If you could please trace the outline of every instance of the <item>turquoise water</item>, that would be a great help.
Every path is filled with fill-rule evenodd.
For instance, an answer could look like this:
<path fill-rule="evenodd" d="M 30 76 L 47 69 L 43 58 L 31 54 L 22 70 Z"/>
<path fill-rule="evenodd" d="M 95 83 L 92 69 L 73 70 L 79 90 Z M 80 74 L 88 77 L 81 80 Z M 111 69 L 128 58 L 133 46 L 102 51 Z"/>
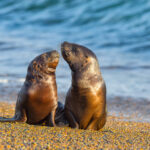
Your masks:
<path fill-rule="evenodd" d="M 56 49 L 60 51 L 60 43 L 64 41 L 72 42 L 84 45 L 94 51 L 98 58 L 103 76 L 106 82 L 108 97 L 129 97 L 137 99 L 150 101 L 150 0 L 92 0 L 94 1 L 86 0 L 36 0 L 1 0 L 0 5 L 0 84 L 0 94 L 3 98 L 4 95 L 11 95 L 11 99 L 15 99 L 14 96 L 18 91 L 23 83 L 26 74 L 26 70 L 29 63 L 34 57 L 44 52 L 52 49 Z M 61 58 L 57 71 L 57 75 L 58 93 L 65 93 L 69 87 L 71 78 L 70 70 L 65 61 Z"/>

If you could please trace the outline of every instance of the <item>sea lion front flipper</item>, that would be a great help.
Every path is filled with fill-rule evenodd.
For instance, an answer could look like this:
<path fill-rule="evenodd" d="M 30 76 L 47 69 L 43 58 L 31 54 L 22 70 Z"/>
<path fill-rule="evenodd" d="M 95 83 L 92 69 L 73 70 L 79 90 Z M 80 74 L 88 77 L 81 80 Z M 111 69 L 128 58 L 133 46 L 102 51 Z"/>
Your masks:
<path fill-rule="evenodd" d="M 99 118 L 97 126 L 97 130 L 100 130 L 102 128 L 104 128 L 102 127 L 106 124 L 107 112 L 106 112 Z"/>
<path fill-rule="evenodd" d="M 107 113 L 104 113 L 104 114 L 98 117 L 93 117 L 89 124 L 88 125 L 86 129 L 101 130 L 99 129 L 103 128 L 104 124 L 105 126 Z"/>
<path fill-rule="evenodd" d="M 69 125 L 70 127 L 79 129 L 79 125 L 71 111 L 70 111 L 67 109 L 65 109 L 65 115 L 69 123 Z"/>
<path fill-rule="evenodd" d="M 90 130 L 94 129 L 92 130 L 97 130 L 97 125 L 98 119 L 92 119 L 88 125 L 86 129 L 92 129 Z"/>
<path fill-rule="evenodd" d="M 55 117 L 57 106 L 55 106 L 49 115 L 47 121 L 47 125 L 51 127 L 56 127 L 55 121 Z"/>

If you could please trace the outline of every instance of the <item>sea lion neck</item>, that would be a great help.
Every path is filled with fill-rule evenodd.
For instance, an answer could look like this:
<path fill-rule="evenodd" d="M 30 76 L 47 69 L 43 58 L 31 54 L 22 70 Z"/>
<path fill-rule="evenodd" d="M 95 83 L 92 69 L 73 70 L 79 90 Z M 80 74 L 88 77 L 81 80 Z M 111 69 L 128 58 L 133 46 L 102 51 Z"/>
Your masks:
<path fill-rule="evenodd" d="M 56 77 L 55 76 L 55 72 L 42 72 L 44 71 L 36 73 L 38 72 L 36 71 L 31 71 L 29 72 L 28 72 L 26 76 L 26 80 L 28 80 L 28 82 L 35 82 L 44 80 L 44 81 L 49 79 L 50 78 Z"/>
<path fill-rule="evenodd" d="M 86 88 L 90 87 L 91 84 L 96 85 L 96 84 L 101 82 L 103 80 L 101 76 L 100 72 L 91 73 L 90 75 L 89 71 L 87 75 L 87 72 L 72 72 L 72 87 L 73 87 L 77 88 L 75 87 L 82 88 Z"/>

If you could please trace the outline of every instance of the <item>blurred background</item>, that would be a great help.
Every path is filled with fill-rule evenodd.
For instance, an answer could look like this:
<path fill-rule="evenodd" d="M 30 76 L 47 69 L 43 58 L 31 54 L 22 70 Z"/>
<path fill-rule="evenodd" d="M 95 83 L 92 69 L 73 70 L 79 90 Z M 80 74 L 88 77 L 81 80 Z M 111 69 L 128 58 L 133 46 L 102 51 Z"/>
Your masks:
<path fill-rule="evenodd" d="M 61 42 L 65 41 L 77 43 L 85 46 L 94 51 L 98 58 L 100 65 L 102 74 L 107 86 L 108 110 L 110 114 L 118 114 L 122 113 L 127 116 L 136 115 L 139 120 L 143 120 L 150 121 L 150 40 L 150 0 L 84 0 L 21 0 L 1 0 L 0 3 L 0 101 L 16 101 L 17 94 L 23 84 L 29 62 L 36 56 L 42 53 L 53 49 L 60 50 L 60 46 Z M 70 85 L 71 77 L 69 67 L 61 57 L 56 73 L 59 98 L 60 101 L 64 102 L 65 95 Z"/>

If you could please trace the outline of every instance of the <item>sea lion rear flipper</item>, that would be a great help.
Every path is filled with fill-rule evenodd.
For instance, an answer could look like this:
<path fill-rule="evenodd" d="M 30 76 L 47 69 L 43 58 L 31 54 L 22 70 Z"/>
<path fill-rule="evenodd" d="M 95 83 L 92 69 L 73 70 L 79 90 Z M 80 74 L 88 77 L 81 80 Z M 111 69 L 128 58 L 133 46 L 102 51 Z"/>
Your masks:
<path fill-rule="evenodd" d="M 71 111 L 70 111 L 67 109 L 65 109 L 65 115 L 69 123 L 69 125 L 70 127 L 79 129 L 79 125 Z"/>
<path fill-rule="evenodd" d="M 23 105 L 26 99 L 26 95 L 24 93 L 20 92 L 18 95 L 18 96 L 15 109 L 15 114 L 13 118 L 10 118 L 0 117 L 0 122 L 26 122 L 27 119 L 25 110 Z"/>
<path fill-rule="evenodd" d="M 13 118 L 10 118 L 0 117 L 0 122 L 26 122 L 26 117 L 25 110 L 21 110 L 23 111 L 19 112 L 16 114 L 15 115 Z"/>
<path fill-rule="evenodd" d="M 15 122 L 15 117 L 11 118 L 0 117 L 0 122 Z"/>
<path fill-rule="evenodd" d="M 55 118 L 55 122 L 57 126 L 69 126 L 69 124 L 65 116 L 64 109 L 64 104 L 58 101 L 58 106 L 56 110 Z"/>

